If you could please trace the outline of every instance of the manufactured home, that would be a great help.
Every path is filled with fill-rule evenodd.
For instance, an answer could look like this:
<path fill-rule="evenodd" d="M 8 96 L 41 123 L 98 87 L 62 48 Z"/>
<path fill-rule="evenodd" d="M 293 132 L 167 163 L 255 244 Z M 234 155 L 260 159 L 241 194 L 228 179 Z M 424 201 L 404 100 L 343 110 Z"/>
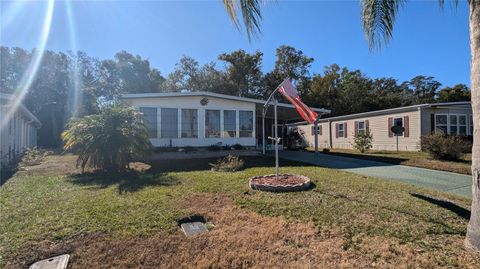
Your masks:
<path fill-rule="evenodd" d="M 25 107 L 21 103 L 17 106 L 14 105 L 16 98 L 15 96 L 1 93 L 0 96 L 0 118 L 1 116 L 0 125 L 0 163 L 3 165 L 14 161 L 28 148 L 35 147 L 37 144 L 37 131 L 41 125 L 38 119 Z"/>
<path fill-rule="evenodd" d="M 122 101 L 142 111 L 150 133 L 150 139 L 153 146 L 158 147 L 207 147 L 213 145 L 225 146 L 239 144 L 248 148 L 261 148 L 264 128 L 266 136 L 273 136 L 274 124 L 273 107 L 269 106 L 264 118 L 265 125 L 262 125 L 262 116 L 265 101 L 257 99 L 247 98 L 207 92 L 172 92 L 170 93 L 150 93 L 126 94 L 122 96 Z M 286 134 L 286 124 L 302 120 L 292 104 L 278 103 L 278 133 L 282 136 Z M 320 115 L 330 113 L 329 109 L 313 108 Z M 266 146 L 271 146 L 271 140 L 266 139 Z M 281 143 L 286 140 L 282 138 Z"/>
<path fill-rule="evenodd" d="M 318 147 L 325 148 L 353 149 L 354 135 L 359 132 L 363 132 L 368 129 L 373 136 L 373 150 L 396 150 L 396 135 L 391 131 L 391 127 L 395 125 L 404 127 L 404 132 L 398 136 L 399 146 L 399 150 L 406 151 L 420 151 L 420 137 L 433 133 L 440 133 L 452 135 L 471 136 L 473 132 L 472 110 L 470 102 L 451 102 L 447 103 L 437 103 L 417 105 L 361 113 L 320 119 L 317 126 L 318 136 Z M 311 124 L 304 123 L 295 124 L 291 126 L 298 128 L 303 135 L 307 144 L 313 147 L 315 143 L 315 127 Z"/>

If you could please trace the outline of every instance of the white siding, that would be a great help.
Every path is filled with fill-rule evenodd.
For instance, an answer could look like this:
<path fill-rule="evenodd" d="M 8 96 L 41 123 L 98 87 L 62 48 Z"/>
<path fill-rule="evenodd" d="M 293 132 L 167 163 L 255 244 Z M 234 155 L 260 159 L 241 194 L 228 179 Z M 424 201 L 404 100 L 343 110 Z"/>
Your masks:
<path fill-rule="evenodd" d="M 179 147 L 189 146 L 198 147 L 204 147 L 216 144 L 229 145 L 240 144 L 244 146 L 256 146 L 256 132 L 255 128 L 256 124 L 255 103 L 235 100 L 230 100 L 212 97 L 192 96 L 181 96 L 177 97 L 162 97 L 140 98 L 124 99 L 125 102 L 137 108 L 144 107 L 157 107 L 159 112 L 161 108 L 175 108 L 179 109 L 179 114 L 180 115 L 180 109 L 198 109 L 198 138 L 180 138 L 180 134 L 178 138 L 159 138 L 161 128 L 160 115 L 158 113 L 158 133 L 157 138 L 151 138 L 152 144 L 156 147 L 166 147 L 170 146 Z M 221 133 L 222 137 L 218 138 L 205 138 L 205 109 L 221 110 Z M 237 137 L 231 138 L 223 137 L 223 120 L 224 110 L 236 110 L 237 124 Z M 239 137 L 238 127 L 239 119 L 238 120 L 239 111 L 249 111 L 253 112 L 253 133 L 252 137 Z M 209 101 L 206 105 L 202 105 L 200 101 L 205 98 Z M 181 127 L 180 116 L 179 116 L 179 128 Z"/>
<path fill-rule="evenodd" d="M 329 140 L 330 133 L 331 135 L 332 148 L 349 149 L 353 148 L 355 121 L 369 121 L 369 129 L 373 136 L 373 150 L 396 150 L 396 137 L 390 137 L 388 130 L 388 122 L 389 118 L 395 118 L 408 116 L 409 120 L 409 137 L 399 136 L 399 150 L 406 151 L 416 151 L 420 150 L 420 115 L 419 111 L 408 112 L 367 117 L 362 117 L 344 120 L 333 120 L 330 122 L 323 122 L 318 125 L 322 125 L 322 135 L 319 135 L 319 148 L 325 147 L 324 148 L 330 147 Z M 307 125 L 299 127 L 305 132 L 306 140 L 310 146 L 314 146 L 314 138 L 311 132 L 312 125 Z M 336 137 L 336 124 L 340 123 L 346 123 L 347 129 L 346 137 Z"/>
<path fill-rule="evenodd" d="M 13 113 L 13 115 L 0 131 L 0 163 L 7 163 L 16 159 L 26 149 L 36 146 L 37 137 L 36 139 L 36 127 L 32 121 L 23 114 L 19 112 Z M 2 117 L 6 117 L 9 107 L 10 106 L 0 106 L 0 113 Z"/>
<path fill-rule="evenodd" d="M 318 139 L 318 144 L 319 148 L 328 148 L 329 146 L 329 127 L 330 129 L 329 124 L 330 123 L 327 122 L 323 123 L 319 123 L 318 125 L 320 129 Z M 314 136 L 312 132 L 313 125 L 302 125 L 297 127 L 302 131 L 307 144 L 311 147 L 314 147 L 315 139 L 314 141 Z"/>

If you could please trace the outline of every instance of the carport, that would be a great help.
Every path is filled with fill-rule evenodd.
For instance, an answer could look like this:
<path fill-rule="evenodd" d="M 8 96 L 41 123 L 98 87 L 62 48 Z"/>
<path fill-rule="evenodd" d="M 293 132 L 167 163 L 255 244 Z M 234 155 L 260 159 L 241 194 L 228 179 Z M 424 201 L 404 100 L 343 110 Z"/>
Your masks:
<path fill-rule="evenodd" d="M 293 105 L 284 103 L 278 103 L 277 112 L 278 130 L 278 134 L 281 139 L 279 145 L 279 149 L 283 149 L 283 142 L 287 134 L 288 126 L 293 123 L 301 121 L 304 121 L 298 113 Z M 266 138 L 270 137 L 268 136 L 274 137 L 274 110 L 273 105 L 270 105 L 265 114 L 265 141 L 267 150 L 273 150 L 274 148 L 272 140 Z M 256 129 L 257 149 L 262 149 L 264 136 L 263 132 L 262 119 L 262 115 L 264 106 L 264 102 L 256 103 Z M 329 109 L 319 108 L 310 108 L 321 116 L 328 114 L 331 112 Z"/>

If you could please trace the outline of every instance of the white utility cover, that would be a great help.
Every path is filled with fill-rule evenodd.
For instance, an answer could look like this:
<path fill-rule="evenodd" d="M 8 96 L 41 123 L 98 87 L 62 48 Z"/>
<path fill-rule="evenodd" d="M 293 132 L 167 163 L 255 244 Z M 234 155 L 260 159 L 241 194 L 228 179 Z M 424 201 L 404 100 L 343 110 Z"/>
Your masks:
<path fill-rule="evenodd" d="M 69 254 L 65 254 L 59 256 L 53 257 L 43 260 L 38 261 L 33 264 L 28 268 L 30 269 L 65 269 L 67 266 L 69 258 Z"/>

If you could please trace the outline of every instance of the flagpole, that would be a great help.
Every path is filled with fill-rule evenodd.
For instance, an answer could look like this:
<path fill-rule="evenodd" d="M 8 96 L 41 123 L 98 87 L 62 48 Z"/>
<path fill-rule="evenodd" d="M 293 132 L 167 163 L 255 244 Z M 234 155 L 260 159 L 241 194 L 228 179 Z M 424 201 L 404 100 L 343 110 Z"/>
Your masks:
<path fill-rule="evenodd" d="M 266 148 L 265 141 L 266 143 L 265 136 L 265 108 L 262 108 L 262 152 L 264 156 L 266 153 Z"/>
<path fill-rule="evenodd" d="M 288 78 L 283 81 L 282 82 L 282 83 L 278 85 L 275 89 L 270 95 L 266 101 L 264 105 L 264 107 L 267 107 L 271 99 L 274 98 L 275 93 L 276 93 L 281 86 L 282 86 L 285 81 L 289 80 L 289 78 Z"/>
<path fill-rule="evenodd" d="M 275 137 L 273 138 L 275 147 L 275 173 L 277 180 L 279 175 L 279 155 L 278 148 L 279 144 L 278 129 L 278 125 L 277 110 L 278 102 L 275 95 L 280 88 L 284 83 L 288 81 L 293 88 L 291 84 L 289 78 L 287 78 L 278 86 L 275 89 L 270 95 L 266 101 L 263 108 L 262 118 L 263 130 L 264 132 L 264 122 L 265 114 L 271 100 L 273 99 L 274 103 L 274 128 L 275 126 L 274 135 Z M 282 93 L 298 110 L 297 105 L 288 94 Z M 307 116 L 308 123 L 312 122 L 309 116 L 306 115 L 304 110 L 300 115 L 305 119 Z M 318 138 L 316 135 L 316 150 L 318 150 Z M 303 110 L 307 107 L 300 101 L 303 106 Z M 265 141 L 265 132 L 263 135 L 263 141 Z M 263 153 L 265 153 L 265 145 L 263 148 Z M 317 124 L 316 119 L 314 124 Z M 269 139 L 273 139 L 270 136 Z M 298 97 L 298 93 L 297 94 Z"/>
<path fill-rule="evenodd" d="M 276 167 L 276 178 L 278 178 L 279 163 L 278 150 L 278 137 L 277 116 L 277 101 L 274 97 L 275 94 L 281 86 L 286 81 L 290 78 L 286 78 L 282 83 L 278 85 L 275 89 L 270 95 L 266 101 L 263 108 L 263 116 L 262 120 L 263 138 L 262 136 L 263 144 L 263 154 L 265 154 L 265 132 L 264 120 L 266 112 L 268 108 L 269 103 L 273 97 L 274 101 L 274 106 L 275 136 L 275 143 L 274 141 L 275 149 L 275 155 L 276 161 L 275 159 Z"/>
<path fill-rule="evenodd" d="M 273 101 L 274 99 L 274 111 L 275 133 L 275 158 L 276 158 L 275 162 L 276 168 L 275 166 L 276 179 L 278 179 L 279 169 L 279 165 L 278 146 L 278 131 L 277 112 L 277 100 L 274 96 Z"/>

